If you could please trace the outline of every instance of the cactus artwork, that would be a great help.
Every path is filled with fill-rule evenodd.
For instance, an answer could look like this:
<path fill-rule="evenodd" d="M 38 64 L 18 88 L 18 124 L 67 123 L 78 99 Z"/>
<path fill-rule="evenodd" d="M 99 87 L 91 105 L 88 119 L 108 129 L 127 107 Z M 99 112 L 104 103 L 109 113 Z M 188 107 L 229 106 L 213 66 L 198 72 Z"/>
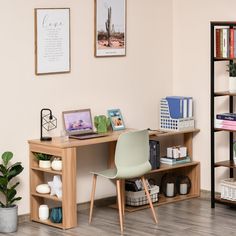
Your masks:
<path fill-rule="evenodd" d="M 112 47 L 111 37 L 112 31 L 111 19 L 112 9 L 110 6 L 108 9 L 108 18 L 106 22 L 105 21 L 105 25 L 107 33 L 108 47 Z"/>
<path fill-rule="evenodd" d="M 96 0 L 95 6 L 96 12 L 95 25 L 96 23 L 95 52 L 95 56 L 125 56 L 126 50 L 126 36 L 125 38 L 126 30 L 126 0 Z"/>

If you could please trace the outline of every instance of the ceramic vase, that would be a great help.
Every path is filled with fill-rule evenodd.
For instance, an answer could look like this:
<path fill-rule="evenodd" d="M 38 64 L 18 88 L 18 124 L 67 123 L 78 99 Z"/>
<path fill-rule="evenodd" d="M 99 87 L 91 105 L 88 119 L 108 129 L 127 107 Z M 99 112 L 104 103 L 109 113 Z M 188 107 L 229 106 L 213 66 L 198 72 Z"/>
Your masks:
<path fill-rule="evenodd" d="M 56 158 L 52 161 L 51 166 L 51 167 L 53 170 L 60 171 L 62 170 L 62 160 L 60 159 Z"/>
<path fill-rule="evenodd" d="M 49 217 L 49 209 L 47 205 L 40 205 L 39 208 L 39 219 L 44 221 L 48 219 Z"/>
<path fill-rule="evenodd" d="M 60 207 L 54 207 L 56 208 L 52 208 L 50 215 L 50 220 L 54 223 L 62 223 L 62 208 Z"/>

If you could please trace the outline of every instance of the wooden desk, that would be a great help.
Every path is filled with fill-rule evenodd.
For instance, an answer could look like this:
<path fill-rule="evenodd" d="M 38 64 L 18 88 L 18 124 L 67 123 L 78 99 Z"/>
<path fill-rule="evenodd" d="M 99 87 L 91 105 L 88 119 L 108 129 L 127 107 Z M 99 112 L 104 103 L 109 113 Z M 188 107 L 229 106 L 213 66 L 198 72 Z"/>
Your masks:
<path fill-rule="evenodd" d="M 43 142 L 39 140 L 29 140 L 30 172 L 30 220 L 50 225 L 56 227 L 64 229 L 68 229 L 77 226 L 77 216 L 76 193 L 76 165 L 77 153 L 76 151 L 78 147 L 98 144 L 103 143 L 108 143 L 109 147 L 108 167 L 112 167 L 114 164 L 114 154 L 115 150 L 116 142 L 120 134 L 131 131 L 133 129 L 128 129 L 120 131 L 110 132 L 108 136 L 97 138 L 83 140 L 71 139 L 65 142 L 61 141 L 60 137 L 51 139 L 53 141 L 47 141 Z M 58 202 L 59 205 L 62 206 L 63 216 L 63 220 L 62 224 L 55 224 L 49 221 L 40 221 L 38 217 L 38 209 L 41 204 L 44 204 L 46 199 L 52 200 Z M 62 180 L 63 186 L 62 193 L 62 199 L 58 199 L 57 197 L 46 194 L 40 194 L 35 191 L 36 186 L 39 184 L 45 183 L 44 174 L 46 173 L 53 175 L 60 175 Z M 63 167 L 62 171 L 55 171 L 51 169 L 42 169 L 38 167 L 38 162 L 35 158 L 32 152 L 37 152 L 49 154 L 56 156 L 60 156 L 62 159 L 62 163 Z"/>
<path fill-rule="evenodd" d="M 92 139 L 82 140 L 71 139 L 63 143 L 60 138 L 53 138 L 53 140 L 48 142 L 42 142 L 39 140 L 29 140 L 30 172 L 30 219 L 34 221 L 64 229 L 72 228 L 77 226 L 77 216 L 76 193 L 76 165 L 77 153 L 76 151 L 78 147 L 98 144 L 103 143 L 107 143 L 109 147 L 108 167 L 114 167 L 114 157 L 116 142 L 120 134 L 126 132 L 133 130 L 134 129 L 125 129 L 127 130 L 111 132 L 109 136 Z M 173 198 L 167 198 L 161 195 L 160 194 L 158 205 L 167 204 L 173 202 L 180 201 L 200 196 L 200 163 L 192 161 L 191 163 L 180 164 L 172 166 L 170 165 L 161 164 L 160 168 L 156 170 L 152 170 L 149 174 L 155 174 L 160 177 L 164 173 L 176 173 L 188 176 L 192 183 L 192 187 L 190 193 L 186 195 L 178 195 Z M 46 200 L 52 200 L 62 206 L 63 214 L 63 220 L 62 224 L 55 224 L 50 221 L 40 221 L 38 217 L 38 211 L 39 205 L 44 204 Z M 41 184 L 46 182 L 44 174 L 46 173 L 50 175 L 60 175 L 62 179 L 63 187 L 62 199 L 58 199 L 57 197 L 47 194 L 45 195 L 36 193 L 35 189 L 38 184 Z M 192 142 L 193 134 L 199 132 L 199 129 L 192 129 L 187 131 L 175 132 L 152 131 L 148 133 L 152 138 L 157 139 L 164 137 L 172 138 L 178 136 L 178 135 L 183 136 L 183 145 L 187 147 L 189 156 L 192 160 Z M 63 167 L 62 171 L 54 171 L 51 169 L 43 169 L 39 168 L 38 163 L 32 152 L 39 152 L 62 157 Z M 127 207 L 126 210 L 131 211 L 145 208 L 146 206 L 140 207 Z"/>

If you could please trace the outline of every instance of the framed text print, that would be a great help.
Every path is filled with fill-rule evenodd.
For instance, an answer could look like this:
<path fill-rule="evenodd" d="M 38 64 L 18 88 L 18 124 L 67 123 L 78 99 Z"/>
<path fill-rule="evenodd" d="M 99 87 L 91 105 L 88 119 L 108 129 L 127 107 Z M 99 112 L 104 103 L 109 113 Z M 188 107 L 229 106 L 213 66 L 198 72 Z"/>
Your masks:
<path fill-rule="evenodd" d="M 95 0 L 95 57 L 121 56 L 126 56 L 126 0 Z"/>
<path fill-rule="evenodd" d="M 70 72 L 70 8 L 40 8 L 35 10 L 35 71 L 36 75 L 46 74 L 65 73 Z"/>

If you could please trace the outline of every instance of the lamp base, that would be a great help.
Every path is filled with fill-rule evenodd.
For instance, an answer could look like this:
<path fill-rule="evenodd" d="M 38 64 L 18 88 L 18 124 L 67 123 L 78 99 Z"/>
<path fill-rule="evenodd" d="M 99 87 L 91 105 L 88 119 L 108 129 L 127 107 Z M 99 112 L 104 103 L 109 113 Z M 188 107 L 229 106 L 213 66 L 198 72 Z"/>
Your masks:
<path fill-rule="evenodd" d="M 40 140 L 43 141 L 51 141 L 53 139 L 50 137 L 41 137 Z"/>

